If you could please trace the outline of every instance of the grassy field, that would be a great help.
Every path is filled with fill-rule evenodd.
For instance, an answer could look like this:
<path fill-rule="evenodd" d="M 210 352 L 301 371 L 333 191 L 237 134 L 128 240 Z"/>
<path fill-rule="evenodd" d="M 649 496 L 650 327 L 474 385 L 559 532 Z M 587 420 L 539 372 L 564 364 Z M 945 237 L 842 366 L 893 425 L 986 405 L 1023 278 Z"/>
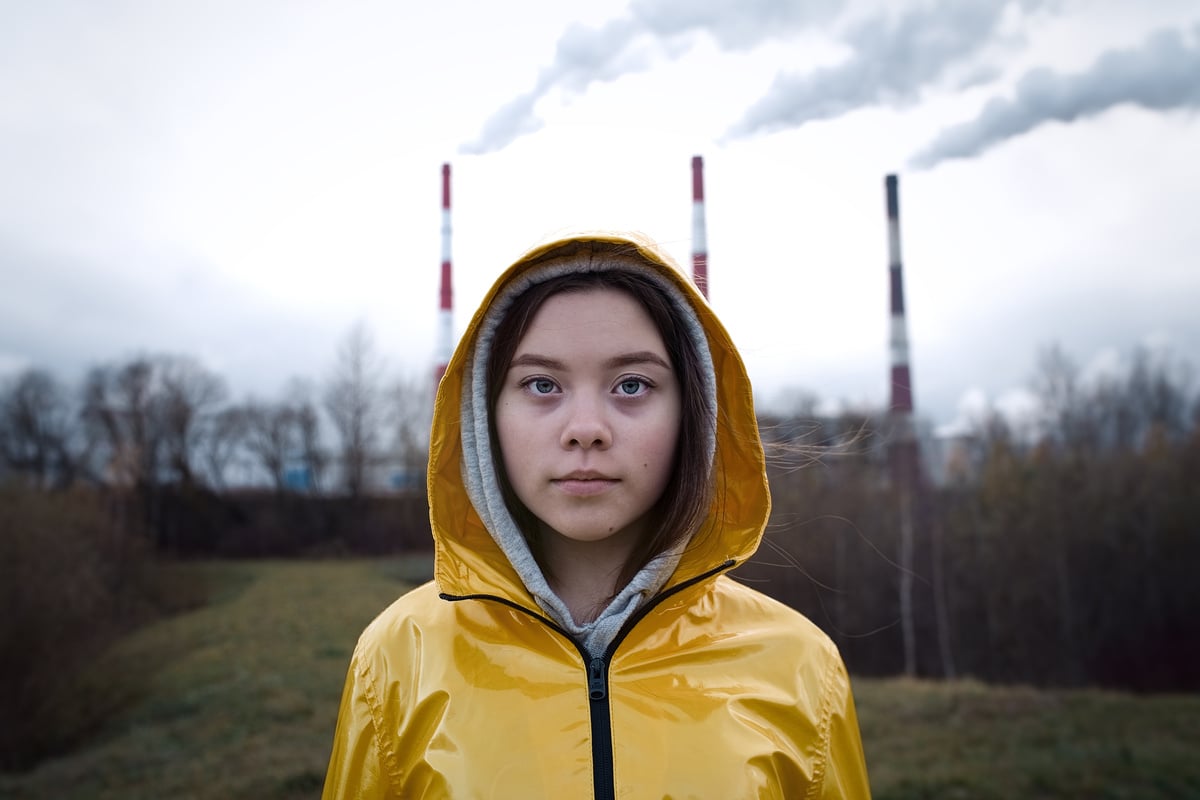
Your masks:
<path fill-rule="evenodd" d="M 172 568 L 200 572 L 212 588 L 212 602 L 198 610 L 157 623 L 129 638 L 97 664 L 96 675 L 118 675 L 141 689 L 85 748 L 43 763 L 28 774 L 0 775 L 0 798 L 318 798 L 345 669 L 356 635 L 372 617 L 403 590 L 406 565 L 392 561 L 323 562 L 250 562 L 198 564 Z M 893 680 L 857 680 L 855 687 L 875 798 L 1200 798 L 1200 696 L 1139 697 L 1098 691 L 1049 692 L 960 682 L 947 684 Z"/>

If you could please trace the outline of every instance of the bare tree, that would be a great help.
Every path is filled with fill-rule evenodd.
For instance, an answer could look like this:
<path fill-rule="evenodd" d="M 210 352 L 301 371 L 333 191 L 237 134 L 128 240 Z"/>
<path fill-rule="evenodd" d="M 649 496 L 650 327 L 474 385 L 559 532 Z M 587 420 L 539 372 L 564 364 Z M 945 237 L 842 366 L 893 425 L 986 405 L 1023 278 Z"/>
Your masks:
<path fill-rule="evenodd" d="M 1140 447 L 1153 429 L 1160 430 L 1171 439 L 1178 439 L 1187 431 L 1189 396 L 1192 392 L 1193 375 L 1189 365 L 1175 361 L 1167 352 L 1155 357 L 1144 348 L 1136 351 L 1125 384 L 1127 414 L 1134 420 L 1134 435 L 1127 445 Z"/>
<path fill-rule="evenodd" d="M 138 358 L 122 366 L 109 365 L 92 368 L 86 377 L 83 390 L 82 416 L 90 443 L 89 451 L 101 461 L 94 468 L 103 480 L 131 486 L 158 485 L 161 479 L 162 438 L 154 387 L 155 371 L 153 363 L 146 358 Z"/>
<path fill-rule="evenodd" d="M 239 447 L 243 445 L 247 432 L 247 420 L 246 409 L 241 406 L 230 406 L 222 409 L 209 417 L 200 444 L 200 459 L 206 471 L 210 485 L 219 490 L 225 488 L 228 469 L 236 455 Z"/>
<path fill-rule="evenodd" d="M 428 382 L 417 377 L 409 375 L 400 378 L 393 383 L 388 395 L 389 414 L 395 452 L 404 485 L 408 487 L 422 487 L 428 458 L 429 437 L 432 414 L 432 392 Z"/>
<path fill-rule="evenodd" d="M 81 414 L 92 446 L 90 450 L 102 460 L 98 471 L 109 480 L 124 484 L 157 486 L 171 480 L 186 484 L 194 483 L 201 444 L 209 418 L 216 413 L 226 394 L 224 381 L 194 360 L 184 356 L 165 355 L 153 357 L 138 357 L 122 365 L 94 367 L 85 379 Z"/>
<path fill-rule="evenodd" d="M 66 391 L 53 375 L 41 369 L 31 368 L 7 382 L 0 392 L 0 457 L 11 470 L 25 474 L 30 482 L 38 488 L 69 485 L 73 480 L 76 472 L 76 458 L 70 449 L 75 427 Z"/>
<path fill-rule="evenodd" d="M 1068 497 L 1079 494 L 1083 483 L 1082 477 L 1088 454 L 1098 446 L 1098 431 L 1095 421 L 1095 410 L 1085 399 L 1076 362 L 1057 346 L 1053 346 L 1040 354 L 1035 381 L 1035 391 L 1051 426 L 1044 439 L 1057 445 L 1063 458 L 1063 469 L 1051 473 L 1054 478 L 1042 482 L 1036 489 L 1041 495 Z M 1039 506 L 1049 508 L 1045 522 L 1046 555 L 1053 566 L 1053 583 L 1059 635 L 1065 644 L 1065 671 L 1075 681 L 1079 676 L 1079 619 L 1075 574 L 1071 568 L 1071 536 L 1078 513 L 1073 505 L 1044 503 Z"/>
<path fill-rule="evenodd" d="M 321 441 L 320 417 L 312 399 L 313 390 L 310 382 L 294 377 L 288 382 L 280 402 L 268 403 L 251 399 L 239 408 L 244 427 L 243 443 L 247 452 L 266 473 L 277 491 L 303 490 L 315 493 L 320 491 L 328 458 Z M 295 478 L 297 473 L 304 476 L 299 482 Z"/>
<path fill-rule="evenodd" d="M 158 359 L 155 364 L 159 379 L 158 383 L 161 429 L 167 467 L 179 483 L 189 485 L 195 482 L 197 455 L 209 418 L 216 413 L 216 407 L 225 400 L 227 391 L 224 381 L 192 358 L 179 356 L 169 356 Z"/>
<path fill-rule="evenodd" d="M 353 326 L 338 348 L 337 361 L 325 387 L 324 402 L 338 439 L 342 484 L 347 494 L 357 499 L 365 488 L 369 470 L 377 459 L 377 441 L 380 424 L 380 384 L 383 365 L 375 350 L 373 340 L 366 326 L 360 322 Z"/>
<path fill-rule="evenodd" d="M 1043 438 L 1070 449 L 1090 446 L 1096 443 L 1095 426 L 1089 416 L 1089 408 L 1081 399 L 1080 371 L 1076 362 L 1059 345 L 1052 345 L 1039 352 L 1033 385 L 1043 417 Z"/>
<path fill-rule="evenodd" d="M 245 442 L 247 449 L 267 473 L 277 491 L 282 492 L 287 489 L 287 470 L 289 455 L 296 450 L 297 441 L 296 412 L 291 406 L 284 404 L 269 405 L 250 400 L 243 410 L 246 429 Z"/>
<path fill-rule="evenodd" d="M 308 487 L 311 492 L 319 492 L 322 488 L 326 464 L 328 459 L 320 440 L 319 414 L 311 401 L 306 399 L 295 405 L 296 421 L 298 429 L 300 459 L 308 477 Z"/>

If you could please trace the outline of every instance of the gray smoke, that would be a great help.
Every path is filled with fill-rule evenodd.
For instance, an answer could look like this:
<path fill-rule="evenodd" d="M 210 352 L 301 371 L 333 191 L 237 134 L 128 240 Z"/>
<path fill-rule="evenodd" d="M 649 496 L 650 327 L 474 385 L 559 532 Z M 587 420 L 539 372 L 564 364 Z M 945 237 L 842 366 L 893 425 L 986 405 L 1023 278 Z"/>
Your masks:
<path fill-rule="evenodd" d="M 909 165 L 916 169 L 930 168 L 947 159 L 974 157 L 1003 142 L 1051 121 L 1068 122 L 1097 115 L 1115 106 L 1129 104 L 1156 111 L 1200 108 L 1200 23 L 1190 31 L 1191 43 L 1180 30 L 1161 30 L 1151 34 L 1138 48 L 1111 51 L 1101 56 L 1087 72 L 1074 75 L 1061 75 L 1045 68 L 1032 70 L 1019 79 L 1013 98 L 993 98 L 974 120 L 946 129 L 927 147 L 912 158 Z"/>
<path fill-rule="evenodd" d="M 801 75 L 780 73 L 769 89 L 725 135 L 728 139 L 798 127 L 813 121 L 833 118 L 863 107 L 878 105 L 904 106 L 917 100 L 922 89 L 946 76 L 948 72 L 977 54 L 995 35 L 1007 3 L 1002 0 L 981 2 L 945 0 L 892 17 L 879 17 L 856 25 L 843 36 L 852 53 L 844 63 Z M 986 73 L 977 70 L 970 81 Z"/>
<path fill-rule="evenodd" d="M 594 28 L 576 24 L 568 27 L 559 40 L 553 62 L 541 70 L 533 88 L 501 107 L 487 119 L 478 137 L 460 146 L 460 153 L 479 154 L 500 150 L 521 136 L 538 130 L 543 124 L 536 114 L 536 104 L 555 90 L 571 95 L 581 94 L 593 83 L 607 82 L 648 68 L 657 55 L 675 59 L 687 51 L 696 36 L 706 32 L 725 50 L 747 49 L 763 42 L 829 20 L 839 12 L 844 0 L 816 0 L 804 3 L 787 0 L 634 0 L 627 15 Z"/>
<path fill-rule="evenodd" d="M 536 104 L 553 89 L 559 88 L 572 94 L 582 94 L 591 83 L 607 81 L 644 69 L 647 64 L 634 45 L 641 32 L 630 19 L 616 19 L 599 28 L 571 25 L 564 31 L 557 44 L 554 63 L 540 72 L 534 88 L 508 102 L 489 117 L 475 141 L 461 145 L 460 151 L 467 154 L 480 154 L 501 149 L 520 137 L 535 132 L 543 126 L 535 111 Z"/>
<path fill-rule="evenodd" d="M 706 31 L 725 50 L 749 49 L 772 38 L 791 34 L 833 19 L 843 8 L 845 0 L 739 0 L 633 0 L 629 11 L 649 35 L 666 38 Z"/>

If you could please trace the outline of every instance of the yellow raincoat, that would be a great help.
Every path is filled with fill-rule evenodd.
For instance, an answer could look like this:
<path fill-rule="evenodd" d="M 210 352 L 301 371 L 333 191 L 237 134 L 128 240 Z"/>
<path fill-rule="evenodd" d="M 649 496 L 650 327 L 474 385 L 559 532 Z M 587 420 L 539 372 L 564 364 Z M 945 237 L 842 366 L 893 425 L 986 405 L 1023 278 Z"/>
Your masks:
<path fill-rule="evenodd" d="M 707 336 L 717 380 L 716 490 L 709 521 L 693 539 L 663 589 L 630 618 L 602 657 L 591 656 L 543 613 L 481 521 L 463 487 L 460 417 L 464 365 L 485 312 L 500 288 L 557 245 L 535 249 L 502 275 L 472 320 L 440 384 L 434 412 L 428 484 L 436 560 L 434 581 L 405 594 L 362 633 L 348 671 L 324 793 L 324 798 L 868 798 L 869 790 L 849 679 L 833 642 L 801 615 L 725 574 L 755 553 L 771 506 L 749 381 L 732 341 L 702 298 L 673 264 L 646 241 L 593 235 L 595 241 L 631 244 L 690 300 Z"/>

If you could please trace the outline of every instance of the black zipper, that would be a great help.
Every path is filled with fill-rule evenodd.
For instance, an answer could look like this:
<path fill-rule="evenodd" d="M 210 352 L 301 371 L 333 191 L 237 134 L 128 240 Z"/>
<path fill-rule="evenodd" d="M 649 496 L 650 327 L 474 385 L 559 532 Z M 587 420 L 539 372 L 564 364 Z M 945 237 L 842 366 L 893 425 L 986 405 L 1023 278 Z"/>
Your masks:
<path fill-rule="evenodd" d="M 597 800 L 607 800 L 615 798 L 615 781 L 611 718 L 611 709 L 607 692 L 608 667 L 612 654 L 611 648 L 603 658 L 591 657 L 588 663 L 588 677 L 593 773 L 593 797 Z"/>
<path fill-rule="evenodd" d="M 493 595 L 484 594 L 462 595 L 439 594 L 440 598 L 453 602 L 465 600 L 487 600 L 497 602 L 521 612 L 543 623 L 563 636 L 575 646 L 582 658 L 587 673 L 593 765 L 594 800 L 615 800 L 615 782 L 611 719 L 611 708 L 608 696 L 608 682 L 610 662 L 620 644 L 642 618 L 667 599 L 684 590 L 733 567 L 736 562 L 731 559 L 710 570 L 675 586 L 653 598 L 630 617 L 618 632 L 601 657 L 593 657 L 567 631 L 552 620 L 515 602 Z"/>

